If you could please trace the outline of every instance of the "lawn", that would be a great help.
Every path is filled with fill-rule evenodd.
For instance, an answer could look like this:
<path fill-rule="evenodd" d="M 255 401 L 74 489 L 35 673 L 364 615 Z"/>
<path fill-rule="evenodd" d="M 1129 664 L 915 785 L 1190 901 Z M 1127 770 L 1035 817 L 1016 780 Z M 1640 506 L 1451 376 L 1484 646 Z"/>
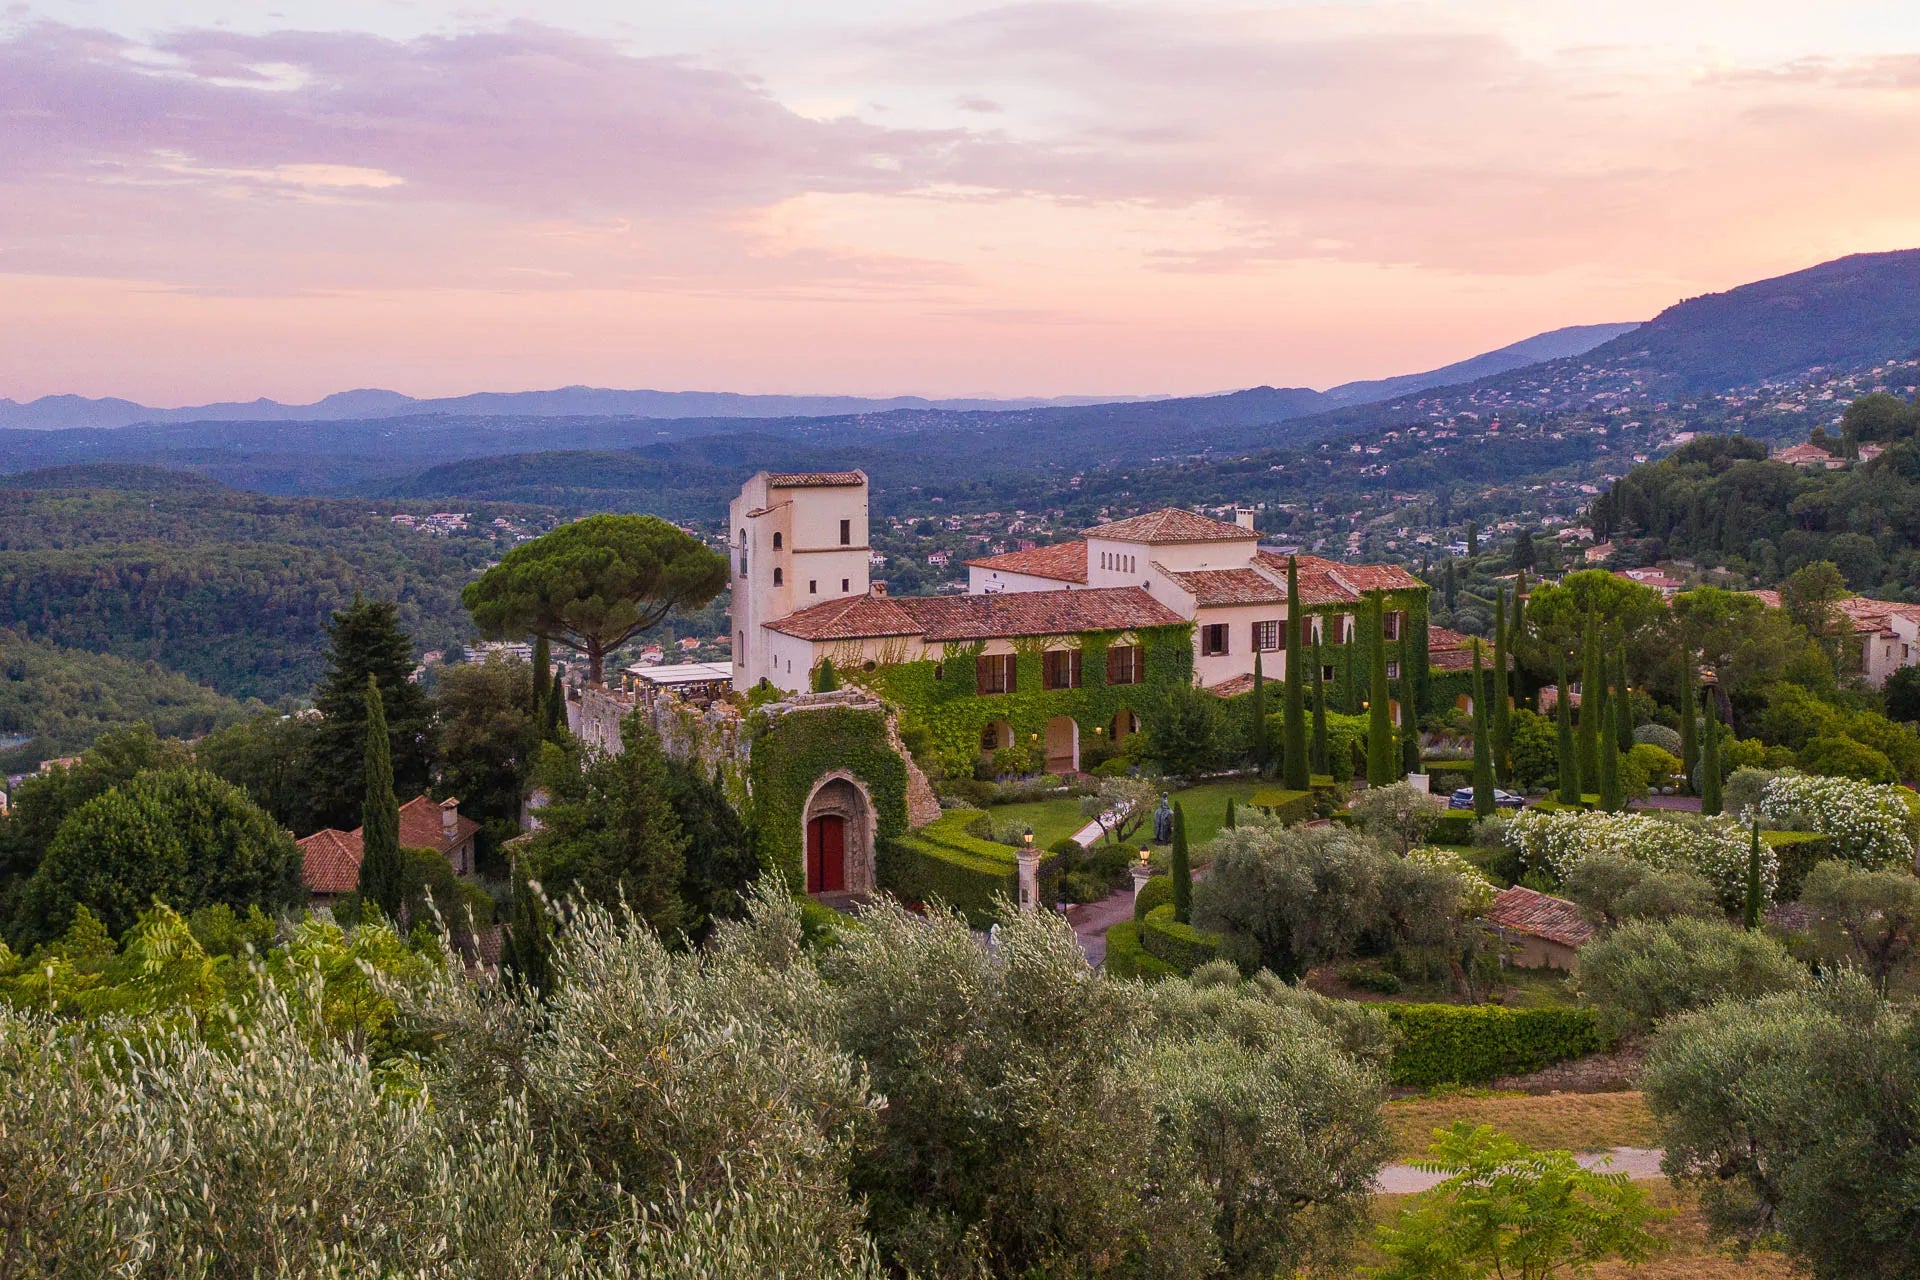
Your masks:
<path fill-rule="evenodd" d="M 1196 849 L 1214 838 L 1224 825 L 1226 805 L 1230 797 L 1242 808 L 1257 789 L 1272 785 L 1250 778 L 1208 783 L 1171 794 L 1171 799 L 1180 804 L 1186 818 L 1190 846 Z M 1076 833 L 1088 820 L 1081 815 L 1079 797 L 1065 797 L 1043 801 L 997 805 L 989 810 L 996 828 L 1013 821 L 1033 828 L 1036 847 L 1045 848 L 1060 839 Z M 1135 844 L 1151 836 L 1150 828 L 1144 827 L 1130 838 Z"/>
<path fill-rule="evenodd" d="M 1577 1152 L 1606 1150 L 1616 1147 L 1652 1147 L 1658 1145 L 1656 1133 L 1639 1091 L 1589 1094 L 1489 1095 L 1459 1094 L 1389 1101 L 1383 1114 L 1393 1136 L 1396 1161 L 1411 1161 L 1424 1155 L 1434 1129 L 1446 1127 L 1459 1120 L 1488 1125 L 1536 1149 L 1563 1149 Z"/>

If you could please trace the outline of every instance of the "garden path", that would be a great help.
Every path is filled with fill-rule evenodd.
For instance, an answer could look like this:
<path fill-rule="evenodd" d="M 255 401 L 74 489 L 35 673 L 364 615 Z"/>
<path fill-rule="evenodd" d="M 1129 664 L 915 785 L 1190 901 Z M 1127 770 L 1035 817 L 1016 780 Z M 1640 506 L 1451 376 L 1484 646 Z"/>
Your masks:
<path fill-rule="evenodd" d="M 1660 1166 L 1663 1154 L 1661 1149 L 1622 1147 L 1603 1152 L 1577 1154 L 1576 1159 L 1584 1168 L 1597 1168 L 1608 1161 L 1607 1171 L 1627 1174 L 1631 1180 L 1651 1180 L 1664 1176 Z M 1447 1175 L 1426 1171 L 1407 1164 L 1394 1164 L 1383 1167 L 1375 1180 L 1375 1190 L 1382 1194 L 1396 1195 L 1413 1194 L 1427 1190 L 1445 1180 Z"/>

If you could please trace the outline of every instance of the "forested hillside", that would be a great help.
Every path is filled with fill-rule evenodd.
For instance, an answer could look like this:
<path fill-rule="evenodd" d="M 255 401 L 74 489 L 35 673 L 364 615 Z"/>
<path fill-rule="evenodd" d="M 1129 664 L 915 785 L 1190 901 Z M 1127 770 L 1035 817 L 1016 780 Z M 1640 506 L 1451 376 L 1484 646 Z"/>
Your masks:
<path fill-rule="evenodd" d="M 83 467 L 13 477 L 0 492 L 0 626 L 71 649 L 156 661 L 228 696 L 269 699 L 308 693 L 323 666 L 327 619 L 357 593 L 398 601 L 402 623 L 423 649 L 452 645 L 472 634 L 458 592 L 501 548 L 481 518 L 469 532 L 436 537 L 395 526 L 364 502 L 274 498 L 229 490 L 191 477 L 123 468 L 102 475 Z"/>
<path fill-rule="evenodd" d="M 144 721 L 163 737 L 194 737 L 234 722 L 249 712 L 247 706 L 150 662 L 129 661 L 109 655 L 67 650 L 0 629 L 0 773 L 30 767 L 47 758 L 75 753 L 89 746 L 103 732 Z"/>
<path fill-rule="evenodd" d="M 1898 600 L 1920 597 L 1920 408 L 1891 396 L 1877 395 L 1856 400 L 1847 410 L 1839 439 L 1817 432 L 1814 441 L 1844 456 L 1866 443 L 1885 446 L 1880 456 L 1836 470 L 1801 468 L 1770 460 L 1764 443 L 1739 437 L 1709 436 L 1696 439 L 1658 462 L 1635 467 L 1594 503 L 1591 514 L 1596 537 L 1624 544 L 1622 552 L 1637 561 L 1679 556 L 1728 567 L 1770 585 L 1810 561 L 1832 560 L 1855 592 Z"/>

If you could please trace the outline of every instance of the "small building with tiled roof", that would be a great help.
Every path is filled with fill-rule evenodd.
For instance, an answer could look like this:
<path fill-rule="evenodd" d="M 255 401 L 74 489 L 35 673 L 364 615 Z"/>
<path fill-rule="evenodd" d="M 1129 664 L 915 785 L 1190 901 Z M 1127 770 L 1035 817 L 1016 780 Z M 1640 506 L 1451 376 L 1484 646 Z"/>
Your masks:
<path fill-rule="evenodd" d="M 1511 960 L 1520 967 L 1572 970 L 1579 949 L 1595 936 L 1594 927 L 1571 901 L 1516 885 L 1501 891 L 1484 914 L 1484 919 L 1497 930 L 1512 949 Z"/>
<path fill-rule="evenodd" d="M 1920 604 L 1879 600 L 1854 595 L 1837 600 L 1834 606 L 1850 623 L 1859 647 L 1860 673 L 1869 686 L 1881 688 L 1891 674 L 1903 667 L 1920 665 Z M 1755 590 L 1744 593 L 1759 599 L 1770 608 L 1783 607 L 1778 590 Z"/>
<path fill-rule="evenodd" d="M 425 793 L 399 807 L 399 841 L 402 848 L 433 849 L 447 858 L 456 875 L 470 875 L 474 871 L 478 822 L 458 814 L 458 800 L 434 801 Z M 324 829 L 297 841 L 303 855 L 303 882 L 317 903 L 330 901 L 356 891 L 363 854 L 362 829 L 350 831 Z"/>
<path fill-rule="evenodd" d="M 969 572 L 969 593 L 977 594 L 1069 588 L 1087 585 L 1087 543 L 1082 539 L 966 561 Z"/>

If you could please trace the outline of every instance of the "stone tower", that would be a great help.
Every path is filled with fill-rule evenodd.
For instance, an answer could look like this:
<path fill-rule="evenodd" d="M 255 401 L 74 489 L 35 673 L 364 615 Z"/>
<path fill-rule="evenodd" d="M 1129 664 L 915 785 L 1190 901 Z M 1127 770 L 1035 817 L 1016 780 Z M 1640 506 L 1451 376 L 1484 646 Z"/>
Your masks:
<path fill-rule="evenodd" d="M 784 673 L 776 680 L 764 625 L 812 606 L 869 592 L 868 479 L 862 470 L 844 472 L 784 473 L 759 472 L 748 480 L 730 506 L 734 688 L 745 692 L 765 677 L 786 688 L 796 687 L 797 673 Z"/>

